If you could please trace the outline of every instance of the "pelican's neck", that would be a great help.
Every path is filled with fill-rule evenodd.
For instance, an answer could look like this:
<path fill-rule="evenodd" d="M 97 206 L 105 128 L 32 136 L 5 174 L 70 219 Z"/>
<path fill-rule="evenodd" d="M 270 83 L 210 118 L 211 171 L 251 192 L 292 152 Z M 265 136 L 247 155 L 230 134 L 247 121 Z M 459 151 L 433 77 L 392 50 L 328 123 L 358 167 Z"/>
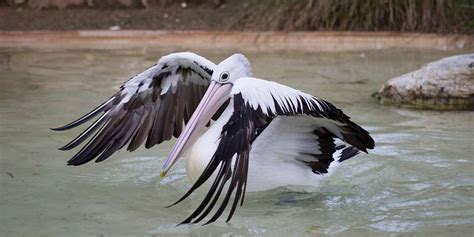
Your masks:
<path fill-rule="evenodd" d="M 206 131 L 199 138 L 192 147 L 188 156 L 186 164 L 186 172 L 189 179 L 193 182 L 196 180 L 208 164 L 217 149 L 220 139 L 221 132 L 223 127 L 228 121 L 233 112 L 233 105 L 232 101 L 231 101 L 219 118 L 211 124 L 210 128 Z"/>

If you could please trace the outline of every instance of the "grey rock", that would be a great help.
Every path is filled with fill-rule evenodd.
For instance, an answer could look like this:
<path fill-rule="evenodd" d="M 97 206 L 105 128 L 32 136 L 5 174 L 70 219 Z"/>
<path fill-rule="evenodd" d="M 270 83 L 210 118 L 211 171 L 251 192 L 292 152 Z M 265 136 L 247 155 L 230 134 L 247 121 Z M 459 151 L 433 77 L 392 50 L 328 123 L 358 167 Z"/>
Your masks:
<path fill-rule="evenodd" d="M 426 64 L 420 69 L 394 78 L 386 82 L 374 96 L 379 99 L 382 104 L 395 105 L 406 107 L 422 109 L 447 110 L 474 110 L 474 54 L 464 54 L 445 58 Z"/>

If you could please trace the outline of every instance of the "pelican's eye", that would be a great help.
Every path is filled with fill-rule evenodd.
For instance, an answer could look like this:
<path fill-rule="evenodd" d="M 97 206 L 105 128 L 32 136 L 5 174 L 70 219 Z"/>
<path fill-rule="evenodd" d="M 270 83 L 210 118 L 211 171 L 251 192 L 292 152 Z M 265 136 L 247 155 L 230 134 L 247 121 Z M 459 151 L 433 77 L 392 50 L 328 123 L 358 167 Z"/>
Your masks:
<path fill-rule="evenodd" d="M 229 78 L 229 72 L 222 72 L 220 76 L 220 81 L 223 82 L 227 81 Z"/>

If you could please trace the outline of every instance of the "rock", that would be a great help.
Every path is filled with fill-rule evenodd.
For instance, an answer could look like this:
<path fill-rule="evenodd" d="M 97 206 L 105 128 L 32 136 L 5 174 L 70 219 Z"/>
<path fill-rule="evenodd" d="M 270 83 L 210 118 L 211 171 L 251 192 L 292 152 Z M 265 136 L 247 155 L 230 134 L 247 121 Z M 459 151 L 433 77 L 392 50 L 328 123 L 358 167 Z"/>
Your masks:
<path fill-rule="evenodd" d="M 426 64 L 420 69 L 392 79 L 386 82 L 378 92 L 374 94 L 381 104 L 396 105 L 406 107 L 422 109 L 447 110 L 474 110 L 474 54 L 465 54 L 444 58 L 440 60 Z"/>

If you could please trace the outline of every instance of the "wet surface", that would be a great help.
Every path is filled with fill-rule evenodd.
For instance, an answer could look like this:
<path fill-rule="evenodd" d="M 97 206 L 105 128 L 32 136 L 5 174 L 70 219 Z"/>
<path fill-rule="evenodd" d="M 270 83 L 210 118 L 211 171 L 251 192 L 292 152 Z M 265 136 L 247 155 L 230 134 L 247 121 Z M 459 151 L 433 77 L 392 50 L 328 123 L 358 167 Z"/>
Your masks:
<path fill-rule="evenodd" d="M 369 96 L 388 79 L 415 69 L 427 62 L 462 52 L 440 51 L 393 50 L 341 53 L 250 52 L 246 54 L 253 64 L 255 76 L 280 82 L 331 101 L 372 133 L 377 146 L 369 155 L 363 154 L 344 163 L 332 177 L 323 183 L 318 192 L 298 193 L 286 188 L 247 195 L 245 205 L 237 211 L 231 223 L 227 224 L 222 221 L 206 226 L 174 226 L 193 210 L 202 198 L 203 190 L 176 207 L 163 208 L 181 196 L 190 185 L 186 179 L 182 162 L 164 179 L 159 178 L 159 170 L 172 144 L 166 143 L 148 150 L 143 148 L 133 153 L 122 151 L 103 163 L 92 163 L 79 167 L 67 167 L 66 162 L 74 153 L 55 150 L 79 133 L 79 129 L 64 133 L 52 132 L 49 128 L 65 124 L 87 112 L 114 93 L 123 81 L 152 65 L 160 56 L 179 49 L 138 48 L 117 50 L 31 49 L 10 49 L 2 48 L 0 54 L 0 234 L 7 236 L 98 236 L 180 234 L 185 235 L 261 235 L 282 236 L 324 234 L 360 235 L 387 233 L 402 234 L 406 233 L 470 235 L 474 227 L 474 139 L 473 112 L 437 112 L 408 110 L 381 106 Z M 216 62 L 230 55 L 232 51 L 197 51 Z"/>

